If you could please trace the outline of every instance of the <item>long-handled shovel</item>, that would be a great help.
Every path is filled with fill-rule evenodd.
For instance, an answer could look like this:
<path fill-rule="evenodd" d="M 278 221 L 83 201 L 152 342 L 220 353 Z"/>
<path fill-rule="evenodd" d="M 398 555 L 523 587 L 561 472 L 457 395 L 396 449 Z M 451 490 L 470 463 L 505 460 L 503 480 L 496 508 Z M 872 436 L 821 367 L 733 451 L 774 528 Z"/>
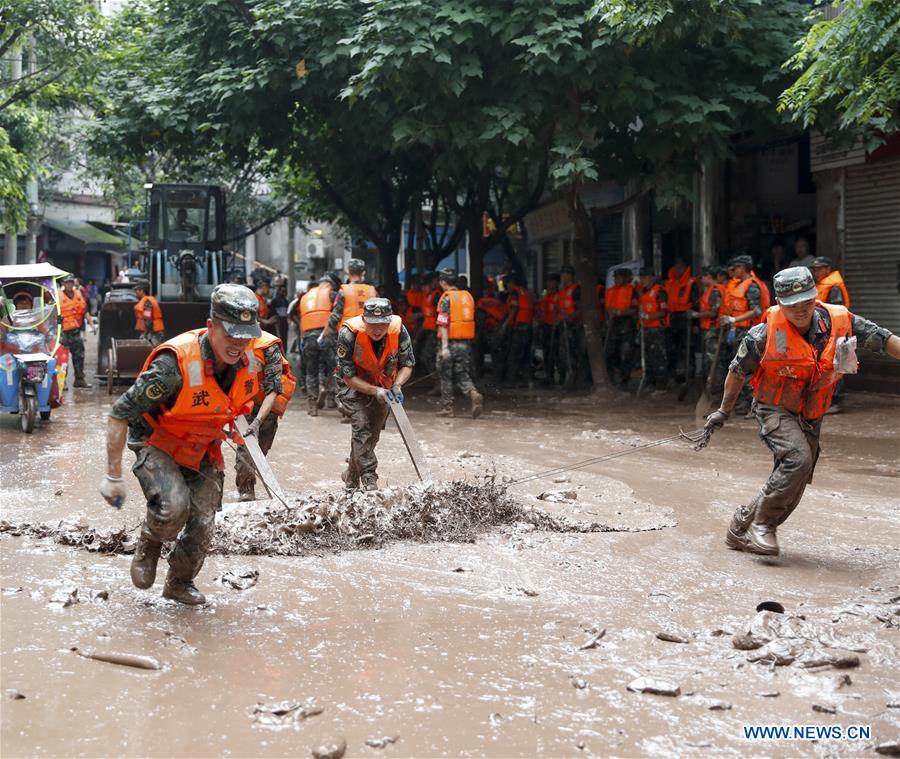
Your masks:
<path fill-rule="evenodd" d="M 642 391 L 646 380 L 646 364 L 645 341 L 644 337 L 645 335 L 645 330 L 643 321 L 640 322 L 640 339 L 641 361 L 641 378 L 636 393 L 636 397 L 640 397 Z"/>
<path fill-rule="evenodd" d="M 718 366 L 724 332 L 722 328 L 718 328 L 718 334 L 715 353 L 702 393 L 696 404 L 695 413 L 696 417 L 705 417 L 712 407 L 713 403 L 711 397 L 711 389 Z"/>
<path fill-rule="evenodd" d="M 685 360 L 685 380 L 683 385 L 679 390 L 677 397 L 678 401 L 683 402 L 690 388 L 690 371 L 691 349 L 692 325 L 692 321 L 690 317 L 690 312 L 685 313 L 687 317 L 686 324 L 687 322 L 685 341 L 686 339 Z"/>

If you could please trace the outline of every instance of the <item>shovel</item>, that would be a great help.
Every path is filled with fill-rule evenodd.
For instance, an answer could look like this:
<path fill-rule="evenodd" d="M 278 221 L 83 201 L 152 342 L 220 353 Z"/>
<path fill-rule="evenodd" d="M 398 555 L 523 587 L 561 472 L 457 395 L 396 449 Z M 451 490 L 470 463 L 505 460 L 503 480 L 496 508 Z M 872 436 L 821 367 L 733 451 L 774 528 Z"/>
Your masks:
<path fill-rule="evenodd" d="M 723 329 L 719 327 L 716 348 L 714 355 L 703 390 L 695 408 L 695 415 L 698 417 L 705 417 L 712 408 L 713 405 L 710 392 L 717 368 L 723 339 Z"/>
<path fill-rule="evenodd" d="M 645 343 L 644 336 L 645 330 L 643 321 L 640 322 L 640 339 L 641 361 L 641 371 L 642 369 L 641 378 L 636 393 L 636 398 L 640 397 L 646 378 L 646 366 Z"/>
<path fill-rule="evenodd" d="M 691 313 L 687 311 L 686 344 L 685 367 L 685 381 L 683 385 L 679 390 L 677 397 L 678 401 L 683 402 L 691 386 L 690 379 L 691 340 L 692 336 L 692 321 L 689 315 Z"/>

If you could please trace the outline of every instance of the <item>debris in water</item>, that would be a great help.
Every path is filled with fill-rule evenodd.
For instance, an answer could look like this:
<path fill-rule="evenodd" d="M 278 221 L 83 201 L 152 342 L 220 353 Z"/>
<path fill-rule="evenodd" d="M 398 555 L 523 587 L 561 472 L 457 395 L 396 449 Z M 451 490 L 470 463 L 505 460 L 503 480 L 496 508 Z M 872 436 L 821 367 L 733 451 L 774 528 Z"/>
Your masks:
<path fill-rule="evenodd" d="M 460 566 L 458 566 L 451 570 L 452 572 L 457 573 L 461 573 L 473 571 Z"/>
<path fill-rule="evenodd" d="M 586 680 L 582 678 L 573 678 L 572 683 L 573 687 L 579 690 L 583 690 L 583 689 L 587 688 L 588 684 Z"/>
<path fill-rule="evenodd" d="M 726 711 L 732 709 L 732 703 L 725 701 L 714 701 L 709 704 L 707 708 L 712 711 Z"/>
<path fill-rule="evenodd" d="M 528 597 L 535 597 L 539 596 L 539 592 L 532 589 L 527 588 L 523 587 L 518 587 L 517 590 L 518 590 Z"/>
<path fill-rule="evenodd" d="M 837 710 L 835 706 L 828 704 L 822 704 L 814 703 L 812 706 L 812 710 L 815 712 L 827 714 L 836 714 Z"/>
<path fill-rule="evenodd" d="M 259 578 L 259 570 L 247 568 L 242 569 L 228 570 L 218 579 L 221 584 L 236 590 L 246 590 L 256 585 Z"/>
<path fill-rule="evenodd" d="M 384 736 L 380 738 L 371 738 L 366 740 L 365 744 L 370 747 L 379 749 L 383 749 L 392 744 L 396 743 L 399 739 L 399 735 L 395 735 L 393 736 Z"/>
<path fill-rule="evenodd" d="M 25 695 L 17 690 L 13 689 L 7 689 L 6 694 L 7 698 L 11 700 L 23 700 L 27 697 Z"/>
<path fill-rule="evenodd" d="M 634 692 L 675 697 L 679 696 L 681 691 L 678 685 L 665 680 L 651 677 L 640 677 L 628 683 L 627 690 Z"/>
<path fill-rule="evenodd" d="M 900 756 L 900 742 L 896 741 L 889 741 L 876 745 L 874 749 L 877 754 L 895 757 Z"/>
<path fill-rule="evenodd" d="M 282 728 L 301 721 L 309 717 L 321 714 L 324 710 L 316 704 L 309 698 L 306 702 L 281 701 L 267 704 L 260 702 L 255 705 L 251 714 L 254 723 L 265 727 Z"/>
<path fill-rule="evenodd" d="M 831 684 L 833 690 L 837 690 L 843 687 L 852 685 L 852 681 L 851 677 L 847 674 L 843 674 L 834 677 Z"/>
<path fill-rule="evenodd" d="M 765 691 L 763 692 L 758 692 L 755 694 L 759 697 L 768 698 L 773 698 L 781 696 L 779 691 Z"/>
<path fill-rule="evenodd" d="M 556 503 L 565 503 L 577 500 L 577 491 L 573 490 L 551 490 L 549 491 L 544 491 L 537 496 L 538 500 Z"/>
<path fill-rule="evenodd" d="M 821 654 L 800 662 L 800 667 L 808 669 L 829 666 L 839 669 L 858 667 L 861 661 L 857 655 L 837 652 L 822 652 Z"/>
<path fill-rule="evenodd" d="M 78 597 L 78 587 L 71 587 L 69 588 L 60 589 L 52 596 L 49 603 L 53 605 L 59 605 L 64 608 L 80 603 L 80 599 Z"/>
<path fill-rule="evenodd" d="M 90 597 L 91 601 L 108 601 L 109 597 L 109 593 L 106 589 L 102 591 L 90 591 Z"/>
<path fill-rule="evenodd" d="M 311 752 L 314 759 L 341 759 L 346 751 L 346 741 L 342 736 L 336 739 L 327 741 L 313 748 Z"/>
<path fill-rule="evenodd" d="M 7 587 L 2 589 L 3 595 L 13 595 L 23 591 L 23 587 Z"/>
<path fill-rule="evenodd" d="M 481 458 L 481 454 L 465 450 L 458 452 L 458 458 L 464 459 L 467 458 Z"/>
<path fill-rule="evenodd" d="M 14 536 L 27 536 L 41 538 L 52 538 L 57 544 L 82 548 L 91 552 L 132 554 L 137 540 L 137 535 L 124 528 L 108 532 L 97 530 L 77 521 L 65 520 L 53 525 L 40 523 L 34 524 L 27 522 L 15 524 L 0 519 L 0 533 L 7 533 Z"/>
<path fill-rule="evenodd" d="M 664 631 L 656 633 L 656 638 L 663 641 L 684 644 L 688 644 L 690 640 L 680 635 Z"/>
<path fill-rule="evenodd" d="M 54 496 L 60 496 L 63 494 L 63 490 L 64 489 L 60 488 L 56 490 L 55 489 Z"/>
<path fill-rule="evenodd" d="M 585 643 L 580 646 L 578 650 L 587 650 L 596 648 L 599 642 L 606 635 L 606 628 L 603 628 L 591 636 Z"/>
<path fill-rule="evenodd" d="M 151 657 L 133 654 L 112 652 L 108 653 L 91 651 L 83 651 L 73 646 L 70 650 L 82 657 L 98 661 L 147 670 L 161 670 L 161 665 L 157 660 Z"/>

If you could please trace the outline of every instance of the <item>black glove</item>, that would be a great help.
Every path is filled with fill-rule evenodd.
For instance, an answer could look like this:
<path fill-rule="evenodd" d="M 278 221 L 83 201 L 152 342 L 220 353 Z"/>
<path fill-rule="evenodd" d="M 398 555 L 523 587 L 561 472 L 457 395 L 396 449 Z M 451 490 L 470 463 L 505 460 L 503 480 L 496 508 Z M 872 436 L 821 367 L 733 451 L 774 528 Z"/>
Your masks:
<path fill-rule="evenodd" d="M 717 409 L 707 417 L 705 422 L 704 429 L 709 436 L 714 432 L 723 427 L 725 423 L 730 416 L 730 414 Z"/>

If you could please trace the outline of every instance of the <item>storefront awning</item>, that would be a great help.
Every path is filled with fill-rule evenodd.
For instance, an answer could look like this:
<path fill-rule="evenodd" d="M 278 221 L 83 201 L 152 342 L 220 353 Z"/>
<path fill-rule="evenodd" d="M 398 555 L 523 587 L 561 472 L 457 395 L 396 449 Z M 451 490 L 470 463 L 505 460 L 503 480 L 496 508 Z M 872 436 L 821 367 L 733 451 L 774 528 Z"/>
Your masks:
<path fill-rule="evenodd" d="M 52 229 L 78 240 L 84 244 L 86 248 L 105 250 L 116 252 L 124 251 L 125 244 L 123 239 L 102 230 L 85 221 L 76 221 L 45 218 L 42 223 Z"/>

